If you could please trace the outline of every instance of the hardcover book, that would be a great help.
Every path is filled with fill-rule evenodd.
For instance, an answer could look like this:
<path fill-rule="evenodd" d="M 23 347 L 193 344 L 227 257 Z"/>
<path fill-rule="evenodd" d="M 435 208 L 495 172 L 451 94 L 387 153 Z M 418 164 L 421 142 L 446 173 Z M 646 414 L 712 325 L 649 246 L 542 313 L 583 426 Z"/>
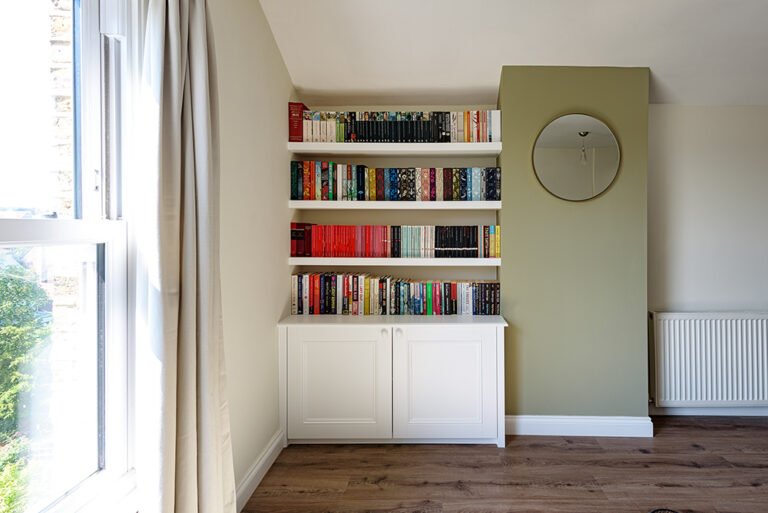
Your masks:
<path fill-rule="evenodd" d="M 288 106 L 289 108 L 289 141 L 294 142 L 302 142 L 304 139 L 304 112 L 308 109 L 303 103 L 293 102 L 289 102 Z"/>

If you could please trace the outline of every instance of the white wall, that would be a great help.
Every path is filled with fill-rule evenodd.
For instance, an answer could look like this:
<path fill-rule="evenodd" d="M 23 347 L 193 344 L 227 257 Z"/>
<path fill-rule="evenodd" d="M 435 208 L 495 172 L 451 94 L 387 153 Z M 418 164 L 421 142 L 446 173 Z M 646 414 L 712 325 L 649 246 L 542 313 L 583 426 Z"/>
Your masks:
<path fill-rule="evenodd" d="M 290 213 L 287 207 L 290 156 L 285 149 L 287 138 L 287 104 L 293 93 L 291 81 L 259 3 L 254 0 L 210 0 L 210 6 L 216 46 L 221 114 L 221 248 L 224 333 L 236 483 L 240 484 L 278 429 L 277 322 L 286 311 L 289 301 L 289 269 L 287 265 Z"/>
<path fill-rule="evenodd" d="M 648 291 L 649 309 L 664 311 L 731 310 L 768 310 L 768 106 L 707 106 L 649 105 L 648 219 Z"/>

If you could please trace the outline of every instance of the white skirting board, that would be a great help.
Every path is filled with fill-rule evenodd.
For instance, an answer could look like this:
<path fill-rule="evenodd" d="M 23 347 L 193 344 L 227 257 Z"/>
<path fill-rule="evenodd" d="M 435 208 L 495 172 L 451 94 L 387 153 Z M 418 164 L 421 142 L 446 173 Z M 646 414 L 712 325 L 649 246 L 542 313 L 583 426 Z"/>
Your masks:
<path fill-rule="evenodd" d="M 688 416 L 768 416 L 768 407 L 667 407 L 662 407 L 650 406 L 649 411 L 651 415 Z"/>
<path fill-rule="evenodd" d="M 506 435 L 513 435 L 583 436 L 620 437 L 653 437 L 653 427 L 650 417 L 606 416 L 535 415 L 506 415 Z"/>
<path fill-rule="evenodd" d="M 284 442 L 285 434 L 283 429 L 279 429 L 272 438 L 265 449 L 248 471 L 242 482 L 238 484 L 236 492 L 236 504 L 238 513 L 242 510 L 251 496 L 267 472 L 281 452 L 284 446 Z"/>

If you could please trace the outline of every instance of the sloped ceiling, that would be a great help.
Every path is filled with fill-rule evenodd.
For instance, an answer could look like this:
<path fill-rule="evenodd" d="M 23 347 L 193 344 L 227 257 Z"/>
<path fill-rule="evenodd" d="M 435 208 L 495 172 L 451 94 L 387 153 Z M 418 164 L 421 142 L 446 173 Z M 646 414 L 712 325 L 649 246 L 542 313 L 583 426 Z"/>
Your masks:
<path fill-rule="evenodd" d="M 353 103 L 368 104 L 420 103 L 439 104 L 496 104 L 501 65 L 643 66 L 651 69 L 651 103 L 706 104 L 768 104 L 768 0 L 276 0 L 260 0 L 287 67 L 300 97 L 311 104 Z"/>

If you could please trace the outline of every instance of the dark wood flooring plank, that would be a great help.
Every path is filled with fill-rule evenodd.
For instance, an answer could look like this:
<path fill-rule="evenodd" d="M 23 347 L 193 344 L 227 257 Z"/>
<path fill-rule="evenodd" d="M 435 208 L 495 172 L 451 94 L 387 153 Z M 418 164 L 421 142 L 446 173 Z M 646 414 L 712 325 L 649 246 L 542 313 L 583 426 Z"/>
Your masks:
<path fill-rule="evenodd" d="M 768 418 L 656 417 L 654 438 L 618 438 L 510 436 L 504 449 L 483 445 L 296 445 L 285 448 L 243 510 L 248 513 L 393 512 L 450 512 L 645 513 L 661 506 L 682 512 L 721 513 L 768 513 Z"/>

